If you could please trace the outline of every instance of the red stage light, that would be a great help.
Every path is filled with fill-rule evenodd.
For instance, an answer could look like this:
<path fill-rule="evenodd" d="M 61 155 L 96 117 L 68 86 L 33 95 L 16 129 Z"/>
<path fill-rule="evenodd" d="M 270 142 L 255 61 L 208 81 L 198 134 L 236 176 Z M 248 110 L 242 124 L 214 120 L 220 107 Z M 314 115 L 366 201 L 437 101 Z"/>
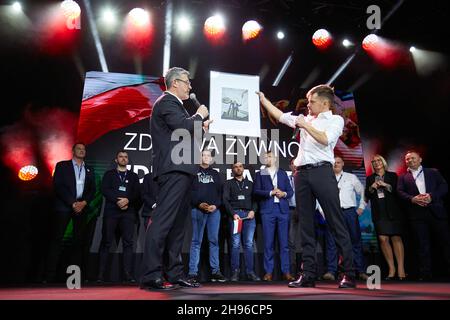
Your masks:
<path fill-rule="evenodd" d="M 332 43 L 332 39 L 331 35 L 327 30 L 323 29 L 318 29 L 313 35 L 312 39 L 313 43 L 317 48 L 321 49 L 325 49 L 329 47 Z"/>
<path fill-rule="evenodd" d="M 245 41 L 256 38 L 261 32 L 262 28 L 262 27 L 258 22 L 254 20 L 250 20 L 245 23 L 242 28 L 242 34 L 243 38 Z"/>
<path fill-rule="evenodd" d="M 19 179 L 23 180 L 24 181 L 29 181 L 35 178 L 38 174 L 38 170 L 35 166 L 31 165 L 28 165 L 23 167 L 19 170 L 18 175 Z"/>
<path fill-rule="evenodd" d="M 148 26 L 150 22 L 150 18 L 149 13 L 145 10 L 141 8 L 133 8 L 129 13 L 130 20 L 133 25 L 137 27 L 144 27 Z"/>
<path fill-rule="evenodd" d="M 374 34 L 370 34 L 363 39 L 362 46 L 365 49 L 363 50 L 369 51 L 375 49 L 375 48 L 379 42 L 379 40 L 378 36 Z"/>
<path fill-rule="evenodd" d="M 223 18 L 219 15 L 215 15 L 210 17 L 205 21 L 204 28 L 204 32 L 208 39 L 213 40 L 218 40 L 224 35 L 225 31 L 225 26 Z"/>
<path fill-rule="evenodd" d="M 80 7 L 75 1 L 71 0 L 66 0 L 61 3 L 61 8 L 65 17 L 68 19 L 77 19 L 80 15 L 81 11 Z"/>

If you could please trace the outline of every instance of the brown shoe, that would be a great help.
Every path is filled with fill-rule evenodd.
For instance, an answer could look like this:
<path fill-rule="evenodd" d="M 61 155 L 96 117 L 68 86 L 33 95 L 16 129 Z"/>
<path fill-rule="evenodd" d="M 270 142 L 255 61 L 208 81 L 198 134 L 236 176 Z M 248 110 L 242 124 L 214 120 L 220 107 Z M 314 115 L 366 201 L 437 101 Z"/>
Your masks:
<path fill-rule="evenodd" d="M 266 273 L 263 278 L 263 281 L 272 281 L 272 274 L 268 273 Z"/>
<path fill-rule="evenodd" d="M 295 280 L 295 278 L 289 273 L 284 273 L 283 276 L 283 280 L 290 281 L 290 282 Z"/>

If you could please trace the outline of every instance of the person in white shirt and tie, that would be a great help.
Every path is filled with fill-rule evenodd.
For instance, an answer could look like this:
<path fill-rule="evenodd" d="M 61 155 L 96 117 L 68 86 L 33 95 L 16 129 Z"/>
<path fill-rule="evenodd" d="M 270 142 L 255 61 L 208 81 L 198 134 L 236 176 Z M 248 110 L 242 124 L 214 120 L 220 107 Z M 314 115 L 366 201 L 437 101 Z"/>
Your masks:
<path fill-rule="evenodd" d="M 356 175 L 343 171 L 344 165 L 344 160 L 340 157 L 335 157 L 335 162 L 333 167 L 339 191 L 339 196 L 344 219 L 349 232 L 352 244 L 354 268 L 356 271 L 360 280 L 367 280 L 368 276 L 365 272 L 365 265 L 362 244 L 361 233 L 359 219 L 365 208 L 366 204 L 364 200 L 364 187 Z M 321 277 L 325 280 L 335 280 L 338 268 L 338 254 L 334 237 L 328 229 L 325 234 L 326 242 L 326 250 L 327 272 Z M 361 198 L 357 204 L 357 194 Z"/>
<path fill-rule="evenodd" d="M 294 161 L 298 171 L 295 177 L 295 186 L 296 200 L 299 204 L 297 208 L 299 219 L 302 242 L 302 249 L 303 271 L 296 281 L 290 282 L 288 286 L 293 288 L 304 287 L 314 287 L 317 269 L 316 260 L 316 241 L 314 221 L 316 199 L 320 202 L 331 230 L 335 236 L 337 244 L 343 256 L 344 275 L 339 284 L 339 288 L 356 288 L 351 240 L 343 216 L 339 199 L 339 192 L 332 168 L 334 161 L 334 154 L 333 150 L 339 138 L 343 131 L 344 121 L 342 117 L 332 113 L 335 97 L 333 88 L 327 85 L 320 85 L 311 89 L 307 94 L 309 115 L 305 117 L 301 115 L 296 116 L 291 113 L 284 113 L 278 109 L 266 98 L 262 92 L 257 92 L 261 103 L 271 116 L 280 122 L 300 131 L 300 145 L 297 157 Z"/>

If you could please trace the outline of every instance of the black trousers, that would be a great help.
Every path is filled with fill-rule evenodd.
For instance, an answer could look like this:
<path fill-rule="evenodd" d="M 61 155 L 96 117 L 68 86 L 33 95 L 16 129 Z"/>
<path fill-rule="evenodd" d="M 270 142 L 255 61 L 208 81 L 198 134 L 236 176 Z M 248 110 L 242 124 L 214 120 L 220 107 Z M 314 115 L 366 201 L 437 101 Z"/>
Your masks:
<path fill-rule="evenodd" d="M 298 216 L 297 212 L 295 208 L 290 208 L 290 220 L 289 229 L 288 242 L 290 258 L 290 273 L 297 274 L 300 270 L 301 259 L 297 259 L 298 253 L 301 254 L 302 248 L 301 250 L 300 228 Z"/>
<path fill-rule="evenodd" d="M 72 218 L 73 224 L 72 253 L 71 256 L 70 263 L 80 267 L 82 276 L 87 272 L 85 254 L 88 248 L 87 238 L 85 234 L 87 223 L 87 214 L 84 210 L 81 214 L 76 214 L 72 212 L 56 212 L 53 220 L 52 233 L 46 263 L 45 279 L 49 281 L 55 281 L 57 276 L 57 269 L 62 249 L 62 244 L 66 228 Z"/>
<path fill-rule="evenodd" d="M 436 219 L 430 211 L 427 220 L 411 220 L 410 223 L 417 249 L 419 264 L 419 273 L 423 276 L 432 276 L 432 258 L 431 249 L 432 245 L 431 243 L 432 239 L 438 243 L 441 250 L 443 259 L 446 266 L 446 270 L 449 276 L 450 274 L 450 237 L 448 220 Z"/>
<path fill-rule="evenodd" d="M 318 200 L 324 212 L 326 220 L 335 239 L 337 247 L 343 256 L 343 264 L 344 272 L 350 276 L 354 276 L 352 250 L 352 246 L 349 234 L 344 221 L 339 198 L 339 192 L 335 175 L 330 165 L 307 169 L 298 169 L 295 178 L 295 183 L 297 211 L 299 216 L 300 232 L 302 249 L 303 271 L 306 278 L 315 278 L 317 273 L 316 252 L 316 236 L 315 232 L 314 219 L 316 204 L 316 200 Z"/>
<path fill-rule="evenodd" d="M 158 177 L 157 181 L 159 189 L 158 200 L 157 205 L 152 214 L 152 222 L 148 227 L 146 231 L 142 267 L 142 272 L 141 283 L 144 284 L 152 280 L 163 278 L 163 269 L 166 273 L 169 281 L 174 282 L 179 279 L 184 277 L 183 272 L 183 264 L 181 254 L 187 219 L 190 215 L 190 188 L 193 180 L 193 176 L 185 173 L 177 172 L 171 172 Z M 166 249 L 168 257 L 168 264 L 163 266 L 163 254 Z"/>
<path fill-rule="evenodd" d="M 106 270 L 108 257 L 111 245 L 115 239 L 117 227 L 119 227 L 120 235 L 122 239 L 123 253 L 123 263 L 124 271 L 132 275 L 132 270 L 133 250 L 134 240 L 135 216 L 134 212 L 128 212 L 126 213 L 118 213 L 106 214 L 103 219 L 102 232 L 102 239 L 99 254 L 99 273 L 103 276 Z"/>

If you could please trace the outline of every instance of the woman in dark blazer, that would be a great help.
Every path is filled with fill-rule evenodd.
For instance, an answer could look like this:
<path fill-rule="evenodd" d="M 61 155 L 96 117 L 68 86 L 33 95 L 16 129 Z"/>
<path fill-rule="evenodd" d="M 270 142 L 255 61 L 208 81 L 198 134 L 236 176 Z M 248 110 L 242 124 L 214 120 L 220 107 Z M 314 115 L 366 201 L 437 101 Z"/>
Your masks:
<path fill-rule="evenodd" d="M 394 262 L 394 254 L 397 264 L 397 274 L 399 280 L 404 280 L 406 276 L 404 268 L 404 248 L 401 236 L 404 230 L 404 220 L 402 212 L 399 206 L 398 200 L 396 192 L 398 176 L 395 172 L 387 171 L 387 164 L 385 159 L 379 155 L 375 155 L 371 161 L 372 167 L 374 173 L 367 177 L 365 193 L 366 200 L 370 200 L 371 204 L 372 219 L 378 236 L 381 249 L 384 257 L 389 267 L 389 272 L 388 277 L 384 280 L 391 280 L 395 279 L 396 269 Z"/>

